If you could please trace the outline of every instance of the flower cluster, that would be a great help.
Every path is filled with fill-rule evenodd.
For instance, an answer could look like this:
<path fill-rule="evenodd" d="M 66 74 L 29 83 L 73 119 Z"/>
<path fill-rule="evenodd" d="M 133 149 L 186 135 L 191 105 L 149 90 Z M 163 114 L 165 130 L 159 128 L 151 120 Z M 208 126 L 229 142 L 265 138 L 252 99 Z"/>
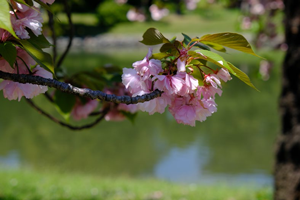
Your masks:
<path fill-rule="evenodd" d="M 178 57 L 170 61 L 168 60 L 163 61 L 155 59 L 151 59 L 152 53 L 152 49 L 150 48 L 148 53 L 143 60 L 133 63 L 133 68 L 123 68 L 122 82 L 133 96 L 141 95 L 149 93 L 157 89 L 164 93 L 160 97 L 147 102 L 137 104 L 138 109 L 147 112 L 152 115 L 157 112 L 159 113 L 163 113 L 168 105 L 170 113 L 173 115 L 177 122 L 193 126 L 195 126 L 195 121 L 203 121 L 213 113 L 217 111 L 215 100 L 215 94 L 221 96 L 222 92 L 221 87 L 221 80 L 225 82 L 231 79 L 229 72 L 223 68 L 215 70 L 209 68 L 212 73 L 206 73 L 199 68 L 204 79 L 200 80 L 193 77 L 193 69 L 190 69 L 188 65 L 194 58 L 188 55 L 188 49 L 183 47 L 177 51 L 179 51 Z"/>
<path fill-rule="evenodd" d="M 43 18 L 42 20 L 41 14 L 37 8 L 33 6 L 29 7 L 23 4 L 11 0 L 11 5 L 14 11 L 10 11 L 11 16 L 11 20 L 12 26 L 17 36 L 21 39 L 28 39 L 30 38 L 28 30 L 31 30 L 36 36 L 41 35 Z M 6 72 L 10 73 L 25 74 L 30 74 L 36 76 L 40 76 L 46 78 L 53 78 L 51 73 L 47 71 L 38 65 L 28 54 L 25 50 L 17 46 L 15 46 L 17 53 L 15 62 L 12 67 L 0 54 L 0 70 Z M 7 80 L 5 80 L 0 83 L 0 90 L 3 90 L 4 97 L 10 100 L 18 99 L 20 101 L 21 97 L 24 96 L 27 98 L 32 98 L 37 95 L 41 93 L 45 93 L 49 89 L 45 86 L 42 86 L 30 84 L 23 84 Z M 0 29 L 0 43 L 9 42 L 13 37 L 9 32 L 3 29 Z M 54 2 L 54 0 L 42 0 L 42 2 L 50 4 Z"/>

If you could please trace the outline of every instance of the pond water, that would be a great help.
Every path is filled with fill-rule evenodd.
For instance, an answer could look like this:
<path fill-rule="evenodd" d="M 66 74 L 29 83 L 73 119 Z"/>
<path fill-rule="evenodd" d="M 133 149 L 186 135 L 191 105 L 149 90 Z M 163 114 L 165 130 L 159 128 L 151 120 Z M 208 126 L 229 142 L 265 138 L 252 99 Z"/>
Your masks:
<path fill-rule="evenodd" d="M 0 94 L 1 111 L 0 120 L 0 167 L 19 169 L 26 168 L 37 170 L 50 170 L 63 172 L 113 176 L 153 177 L 176 182 L 212 184 L 219 182 L 224 182 L 232 184 L 253 184 L 261 186 L 272 185 L 272 171 L 274 147 L 276 136 L 279 132 L 279 118 L 277 108 L 279 89 L 279 73 L 277 68 L 272 75 L 270 81 L 264 82 L 254 77 L 253 82 L 261 92 L 257 92 L 236 79 L 224 85 L 222 97 L 217 97 L 218 111 L 202 123 L 198 123 L 193 127 L 178 124 L 169 113 L 149 115 L 145 113 L 140 113 L 134 124 L 127 120 L 120 122 L 102 122 L 94 128 L 78 132 L 71 131 L 52 122 L 40 115 L 22 100 L 18 102 L 5 100 Z M 109 61 L 122 67 L 129 67 L 132 62 L 143 58 L 147 50 L 130 57 L 120 53 L 108 54 L 72 54 L 64 64 L 68 72 L 76 72 L 82 67 L 88 70 L 95 66 L 99 66 Z M 240 56 L 234 56 L 235 64 L 247 70 L 251 74 L 256 74 L 259 61 L 248 55 L 247 60 Z M 37 104 L 42 105 L 49 113 L 59 116 L 53 107 L 42 95 L 34 99 Z"/>

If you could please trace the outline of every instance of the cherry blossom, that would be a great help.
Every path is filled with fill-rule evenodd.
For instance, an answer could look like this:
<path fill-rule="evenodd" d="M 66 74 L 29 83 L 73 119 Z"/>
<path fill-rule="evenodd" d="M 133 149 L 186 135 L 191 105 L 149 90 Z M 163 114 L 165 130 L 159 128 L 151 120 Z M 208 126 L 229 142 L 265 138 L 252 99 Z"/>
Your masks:
<path fill-rule="evenodd" d="M 224 81 L 224 82 L 228 82 L 227 81 L 232 79 L 227 69 L 221 68 L 222 69 L 218 70 L 217 74 L 216 74 L 219 78 L 220 79 Z"/>
<path fill-rule="evenodd" d="M 72 115 L 73 119 L 78 121 L 79 120 L 87 118 L 91 112 L 92 113 L 97 107 L 99 102 L 96 100 L 88 100 L 84 105 L 77 97 L 75 105 L 72 110 L 71 113 L 71 117 Z"/>
<path fill-rule="evenodd" d="M 11 21 L 16 35 L 22 39 L 30 39 L 29 34 L 27 30 L 25 29 L 28 28 L 32 30 L 32 31 L 36 36 L 41 35 L 43 18 L 42 19 L 41 14 L 36 7 L 28 7 L 24 5 L 17 3 L 16 4 L 16 12 L 11 12 Z"/>
<path fill-rule="evenodd" d="M 42 93 L 44 93 L 48 90 L 48 86 L 43 86 L 26 83 L 26 84 L 19 83 L 8 80 L 5 80 L 0 83 L 0 90 L 3 90 L 3 93 L 4 97 L 10 100 L 14 100 L 18 99 L 18 101 L 20 101 L 22 96 L 24 96 L 27 98 L 32 98 Z M 40 76 L 46 78 L 51 78 L 52 80 L 52 74 L 39 66 L 38 67 L 37 65 L 33 71 L 33 75 L 36 76 Z"/>
<path fill-rule="evenodd" d="M 22 58 L 22 60 L 18 58 L 16 59 L 17 64 L 13 68 L 2 58 L 0 58 L 0 70 L 5 72 L 12 73 L 27 74 L 31 73 L 35 76 L 39 76 L 52 79 L 53 78 L 51 73 L 42 68 L 38 65 L 30 72 L 29 71 L 30 66 L 32 66 L 36 64 L 36 62 L 29 56 L 25 50 L 18 48 L 17 49 L 17 53 L 18 57 Z M 18 99 L 19 102 L 22 96 L 24 96 L 27 98 L 32 98 L 37 95 L 41 93 L 45 93 L 48 89 L 48 87 L 47 86 L 43 86 L 26 83 L 26 84 L 19 83 L 8 80 L 5 80 L 0 83 L 0 90 L 3 90 L 3 93 L 4 97 L 9 99 L 10 100 L 14 100 Z"/>

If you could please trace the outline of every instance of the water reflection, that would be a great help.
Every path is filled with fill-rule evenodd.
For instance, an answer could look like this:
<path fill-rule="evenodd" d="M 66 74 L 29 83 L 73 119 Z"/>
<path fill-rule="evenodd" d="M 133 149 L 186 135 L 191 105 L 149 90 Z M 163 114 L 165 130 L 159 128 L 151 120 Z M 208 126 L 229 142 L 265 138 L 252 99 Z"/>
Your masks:
<path fill-rule="evenodd" d="M 120 122 L 104 122 L 92 129 L 79 132 L 72 132 L 49 121 L 30 108 L 25 101 L 17 102 L 4 99 L 1 93 L 0 101 L 2 108 L 0 118 L 0 166 L 7 165 L 12 168 L 25 166 L 34 169 L 44 170 L 43 169 L 60 171 L 107 175 L 124 175 L 140 177 L 153 176 L 172 181 L 186 182 L 209 183 L 224 181 L 233 183 L 250 182 L 261 184 L 271 184 L 273 144 L 278 130 L 277 98 L 278 90 L 278 73 L 268 82 L 254 82 L 261 92 L 256 92 L 237 80 L 233 80 L 233 83 L 224 86 L 224 92 L 222 98 L 217 98 L 218 111 L 204 123 L 198 123 L 195 128 L 177 124 L 173 118 L 167 113 L 162 115 L 156 114 L 150 116 L 141 112 L 134 125 L 128 121 Z M 86 65 L 87 69 L 91 68 L 98 59 L 108 55 L 91 55 L 86 57 L 91 65 Z M 121 62 L 122 59 L 112 59 L 118 64 L 127 66 L 144 55 L 134 55 L 139 58 L 132 58 Z M 39 97 L 35 100 L 39 105 L 43 104 L 48 111 L 55 114 L 55 110 L 51 109 L 51 105 L 45 103 L 44 97 Z M 74 60 L 79 55 L 74 55 L 64 65 L 70 64 L 75 72 L 80 63 Z"/>

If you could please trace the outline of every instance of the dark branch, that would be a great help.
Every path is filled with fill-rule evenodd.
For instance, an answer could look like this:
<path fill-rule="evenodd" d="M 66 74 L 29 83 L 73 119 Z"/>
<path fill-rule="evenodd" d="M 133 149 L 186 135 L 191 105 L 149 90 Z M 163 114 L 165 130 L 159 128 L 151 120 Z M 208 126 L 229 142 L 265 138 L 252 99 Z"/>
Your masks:
<path fill-rule="evenodd" d="M 58 89 L 59 90 L 68 93 L 73 94 L 92 99 L 97 99 L 110 102 L 119 103 L 132 104 L 141 103 L 152 100 L 153 99 L 161 96 L 162 92 L 158 90 L 156 90 L 148 94 L 147 94 L 140 96 L 133 97 L 127 96 L 117 96 L 113 94 L 107 94 L 103 92 L 89 89 L 76 87 L 70 84 L 58 81 L 53 79 L 49 79 L 37 76 L 28 75 L 24 74 L 13 74 L 0 71 L 0 78 L 7 80 L 11 80 L 12 81 L 22 83 L 29 83 L 38 85 L 42 85 Z"/>
<path fill-rule="evenodd" d="M 100 116 L 93 122 L 92 123 L 81 126 L 74 126 L 63 122 L 57 119 L 44 111 L 36 105 L 30 99 L 26 99 L 27 103 L 37 110 L 39 113 L 45 116 L 49 119 L 56 123 L 68 128 L 72 130 L 81 130 L 90 128 L 96 125 L 97 124 L 104 118 L 108 111 L 108 109 L 102 112 L 102 115 Z"/>
<path fill-rule="evenodd" d="M 54 26 L 54 19 L 53 12 L 52 14 L 49 10 L 48 13 L 48 24 L 51 31 L 51 34 L 53 46 L 52 47 L 53 59 L 54 63 L 56 61 L 57 53 L 57 47 L 56 34 Z"/>
<path fill-rule="evenodd" d="M 74 26 L 72 21 L 71 14 L 70 5 L 69 7 L 68 2 L 69 1 L 65 0 L 63 2 L 66 15 L 67 15 L 69 26 L 69 39 L 68 44 L 65 50 L 59 59 L 56 65 L 56 68 L 59 68 L 61 65 L 64 59 L 68 53 L 72 44 L 73 39 L 74 35 Z"/>

